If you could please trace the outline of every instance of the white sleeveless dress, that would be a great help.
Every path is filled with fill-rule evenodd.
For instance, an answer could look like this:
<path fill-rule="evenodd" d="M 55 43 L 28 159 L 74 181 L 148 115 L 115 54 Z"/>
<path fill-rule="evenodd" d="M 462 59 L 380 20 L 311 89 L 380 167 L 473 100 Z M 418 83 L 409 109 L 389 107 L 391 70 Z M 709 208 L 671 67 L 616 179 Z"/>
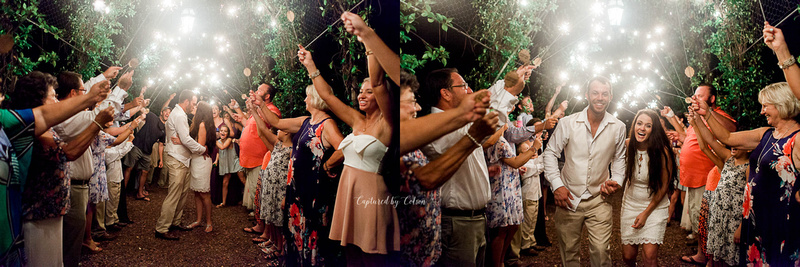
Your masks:
<path fill-rule="evenodd" d="M 669 216 L 668 211 L 669 203 L 669 199 L 666 195 L 647 219 L 643 227 L 635 230 L 632 226 L 637 216 L 644 211 L 651 201 L 648 183 L 649 163 L 649 158 L 646 151 L 637 151 L 636 159 L 629 163 L 636 164 L 634 168 L 634 177 L 628 177 L 630 185 L 626 185 L 622 202 L 620 225 L 621 240 L 623 245 L 652 244 L 662 244 Z M 638 161 L 641 156 L 642 160 Z"/>
<path fill-rule="evenodd" d="M 213 163 L 211 158 L 202 156 L 203 155 L 192 154 L 191 162 L 189 167 L 190 171 L 190 189 L 197 192 L 206 193 L 210 191 L 210 186 L 211 172 Z"/>

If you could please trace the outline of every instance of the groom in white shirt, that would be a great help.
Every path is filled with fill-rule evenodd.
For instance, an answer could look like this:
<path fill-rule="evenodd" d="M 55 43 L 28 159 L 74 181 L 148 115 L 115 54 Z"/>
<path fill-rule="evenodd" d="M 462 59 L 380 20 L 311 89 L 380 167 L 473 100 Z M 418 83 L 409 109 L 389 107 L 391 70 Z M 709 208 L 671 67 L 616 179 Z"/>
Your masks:
<path fill-rule="evenodd" d="M 543 155 L 546 177 L 551 185 L 557 207 L 554 218 L 559 241 L 559 250 L 564 267 L 580 266 L 580 257 L 579 252 L 582 229 L 585 224 L 588 232 L 590 259 L 591 266 L 611 266 L 611 260 L 608 251 L 612 228 L 612 207 L 601 194 L 613 194 L 624 181 L 626 125 L 606 111 L 613 95 L 610 82 L 606 77 L 595 77 L 588 82 L 585 96 L 590 105 L 582 111 L 563 118 L 556 128 Z M 559 173 L 558 160 L 563 150 L 565 161 L 563 169 Z"/>
<path fill-rule="evenodd" d="M 189 136 L 189 126 L 186 111 L 190 112 L 195 108 L 197 101 L 196 95 L 191 90 L 183 90 L 180 94 L 178 103 L 171 113 L 165 125 L 167 141 L 165 146 L 163 163 L 169 171 L 169 186 L 168 193 L 162 205 L 162 209 L 155 230 L 155 237 L 174 241 L 180 238 L 169 230 L 186 230 L 186 228 L 180 225 L 183 209 L 189 196 L 189 166 L 192 153 L 201 154 L 207 149 Z M 168 140 L 173 137 L 177 137 L 181 144 L 176 144 Z"/>

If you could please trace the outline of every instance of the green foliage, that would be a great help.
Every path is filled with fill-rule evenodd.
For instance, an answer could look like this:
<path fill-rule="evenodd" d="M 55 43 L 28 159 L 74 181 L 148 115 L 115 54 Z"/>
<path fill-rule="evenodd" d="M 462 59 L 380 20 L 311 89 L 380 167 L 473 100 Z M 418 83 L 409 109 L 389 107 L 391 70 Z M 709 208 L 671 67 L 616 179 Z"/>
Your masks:
<path fill-rule="evenodd" d="M 428 23 L 438 23 L 443 31 L 448 31 L 452 26 L 453 19 L 439 13 L 431 12 L 431 5 L 436 3 L 432 1 L 408 0 L 403 0 L 400 12 L 400 44 L 407 43 L 412 40 L 411 35 L 415 35 L 416 28 L 415 23 L 419 18 L 425 18 Z M 435 47 L 423 40 L 419 39 L 426 44 L 426 51 L 420 56 L 403 52 L 401 47 L 401 68 L 410 70 L 412 73 L 417 69 L 424 66 L 427 62 L 440 62 L 446 67 L 449 56 L 449 52 L 442 46 Z"/>
<path fill-rule="evenodd" d="M 492 84 L 501 72 L 506 72 L 516 68 L 517 53 L 522 49 L 532 46 L 532 34 L 542 29 L 544 14 L 554 11 L 558 7 L 555 0 L 532 1 L 526 6 L 520 6 L 518 0 L 474 0 L 473 5 L 478 12 L 481 23 L 471 31 L 469 35 L 476 36 L 482 43 L 487 44 L 490 48 L 483 48 L 478 57 L 478 65 L 469 72 L 465 78 L 474 84 L 475 88 L 487 88 Z"/>
<path fill-rule="evenodd" d="M 12 34 L 14 42 L 14 47 L 10 53 L 1 56 L 0 78 L 2 78 L 2 91 L 8 90 L 17 76 L 22 76 L 37 68 L 42 63 L 56 65 L 59 58 L 57 54 L 53 51 L 45 51 L 37 44 L 33 40 L 40 30 L 46 33 L 51 33 L 57 35 L 61 32 L 58 28 L 48 25 L 44 18 L 44 15 L 40 13 L 38 6 L 38 1 L 18 1 L 0 0 L 0 34 Z"/>
<path fill-rule="evenodd" d="M 757 44 L 745 53 L 746 49 L 752 44 L 751 36 L 760 33 L 763 26 L 757 23 L 751 18 L 759 12 L 758 4 L 752 1 L 744 0 L 726 0 L 713 3 L 714 7 L 724 9 L 723 16 L 713 17 L 706 21 L 704 25 L 716 29 L 706 41 L 709 47 L 703 52 L 714 54 L 720 61 L 716 68 L 721 74 L 714 78 L 714 85 L 718 88 L 719 96 L 717 102 L 724 110 L 738 120 L 739 129 L 745 130 L 765 126 L 763 116 L 759 115 L 761 107 L 757 101 L 742 101 L 757 99 L 758 92 L 767 85 L 775 74 L 775 66 L 765 66 L 761 57 L 762 51 L 769 48 L 762 44 Z"/>
<path fill-rule="evenodd" d="M 124 26 L 119 21 L 123 18 L 129 18 L 135 15 L 135 7 L 139 0 L 128 0 L 106 1 L 110 11 L 109 13 L 95 11 L 91 0 L 77 0 L 75 1 L 66 1 L 62 12 L 69 15 L 70 28 L 68 26 L 69 42 L 82 50 L 72 50 L 68 58 L 68 69 L 81 74 L 85 77 L 94 77 L 101 69 L 101 62 L 108 60 L 115 65 L 123 65 L 116 59 L 116 55 L 121 54 L 127 43 L 114 43 L 112 38 L 124 33 Z"/>

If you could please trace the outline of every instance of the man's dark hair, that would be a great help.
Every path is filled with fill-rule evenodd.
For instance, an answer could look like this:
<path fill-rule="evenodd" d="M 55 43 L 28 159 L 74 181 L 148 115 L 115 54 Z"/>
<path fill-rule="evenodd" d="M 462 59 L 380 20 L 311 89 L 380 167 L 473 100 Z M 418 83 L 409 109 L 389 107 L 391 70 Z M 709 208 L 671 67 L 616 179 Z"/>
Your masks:
<path fill-rule="evenodd" d="M 600 84 L 608 85 L 612 95 L 613 95 L 613 89 L 611 83 L 611 82 L 608 78 L 601 76 L 595 76 L 588 81 L 586 85 L 585 92 L 586 93 L 588 94 L 591 84 L 596 81 L 602 83 Z"/>
<path fill-rule="evenodd" d="M 266 101 L 271 102 L 274 98 L 278 91 L 277 92 L 277 88 L 272 85 L 268 83 L 264 83 L 266 86 L 267 84 L 267 89 L 266 94 L 270 95 L 269 96 L 269 97 L 264 99 L 264 101 Z"/>
<path fill-rule="evenodd" d="M 427 104 L 431 106 L 435 106 L 441 98 L 441 94 L 440 89 L 445 88 L 449 90 L 452 85 L 453 81 L 451 78 L 451 73 L 458 73 L 457 69 L 453 68 L 444 68 L 433 71 L 427 76 L 426 83 L 427 89 L 424 93 L 424 98 Z"/>
<path fill-rule="evenodd" d="M 59 74 L 57 81 L 59 85 L 56 91 L 59 100 L 62 100 L 68 97 L 72 90 L 78 90 L 83 84 L 82 79 L 82 75 L 74 72 L 68 71 L 64 71 Z M 84 89 L 88 90 L 91 88 L 86 88 Z"/>
<path fill-rule="evenodd" d="M 195 94 L 192 90 L 184 89 L 186 90 L 182 90 L 179 96 L 178 103 L 178 104 L 182 103 L 187 100 L 190 100 L 190 102 L 195 95 Z"/>
<path fill-rule="evenodd" d="M 37 107 L 42 105 L 44 101 L 43 100 L 47 94 L 50 86 L 57 88 L 58 84 L 56 78 L 49 74 L 38 71 L 33 71 L 19 79 L 16 83 L 15 88 L 2 103 L 3 107 L 9 109 L 28 109 Z"/>
<path fill-rule="evenodd" d="M 717 89 L 711 84 L 710 83 L 702 82 L 696 87 L 702 87 L 704 86 L 709 88 L 709 98 L 707 102 L 709 105 L 710 106 L 714 104 L 716 104 L 717 93 Z M 711 97 L 714 96 L 715 98 L 713 102 L 711 101 Z"/>
<path fill-rule="evenodd" d="M 405 69 L 401 69 L 400 84 L 400 88 L 410 88 L 410 89 L 412 93 L 416 93 L 419 87 L 419 83 L 415 75 Z"/>

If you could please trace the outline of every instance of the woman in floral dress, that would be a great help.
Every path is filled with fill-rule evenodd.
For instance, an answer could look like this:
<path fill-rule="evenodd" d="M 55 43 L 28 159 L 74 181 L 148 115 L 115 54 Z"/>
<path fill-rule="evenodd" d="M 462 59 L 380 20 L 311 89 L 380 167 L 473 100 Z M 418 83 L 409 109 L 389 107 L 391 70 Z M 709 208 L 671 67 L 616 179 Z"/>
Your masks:
<path fill-rule="evenodd" d="M 281 119 L 253 96 L 250 101 L 260 107 L 260 112 L 268 123 L 278 129 L 294 134 L 291 159 L 289 163 L 288 182 L 284 204 L 284 236 L 286 241 L 285 260 L 287 266 L 336 266 L 344 264 L 340 245 L 328 239 L 338 179 L 329 172 L 332 167 L 341 164 L 341 154 L 332 158 L 332 154 L 343 138 L 341 133 L 335 123 L 325 111 L 327 106 L 311 84 L 306 89 L 306 109 L 312 115 L 294 118 Z"/>
<path fill-rule="evenodd" d="M 518 169 L 534 155 L 535 151 L 529 150 L 517 156 L 515 150 L 502 135 L 506 127 L 504 127 L 484 144 L 487 166 L 499 166 L 500 172 L 494 175 L 490 175 L 492 193 L 489 202 L 486 206 L 487 225 L 489 230 L 491 257 L 494 266 L 502 267 L 504 263 L 504 257 L 516 232 L 523 220 L 523 210 L 520 175 Z M 498 141 L 493 142 L 493 138 Z"/>
<path fill-rule="evenodd" d="M 768 124 L 773 127 L 764 127 L 753 130 L 731 133 L 725 130 L 708 111 L 705 116 L 711 130 L 720 141 L 727 145 L 753 151 L 750 157 L 750 176 L 744 192 L 743 214 L 744 218 L 734 237 L 740 236 L 744 249 L 740 256 L 740 264 L 746 265 L 795 266 L 800 265 L 800 231 L 797 226 L 800 225 L 800 204 L 792 198 L 800 188 L 800 183 L 796 183 L 798 162 L 791 156 L 800 152 L 794 143 L 800 124 L 794 119 L 800 112 L 800 101 L 794 96 L 787 82 L 770 84 L 759 92 L 759 101 L 762 105 L 761 114 L 765 114 Z M 707 105 L 702 101 L 693 103 L 697 110 L 707 110 Z"/>

